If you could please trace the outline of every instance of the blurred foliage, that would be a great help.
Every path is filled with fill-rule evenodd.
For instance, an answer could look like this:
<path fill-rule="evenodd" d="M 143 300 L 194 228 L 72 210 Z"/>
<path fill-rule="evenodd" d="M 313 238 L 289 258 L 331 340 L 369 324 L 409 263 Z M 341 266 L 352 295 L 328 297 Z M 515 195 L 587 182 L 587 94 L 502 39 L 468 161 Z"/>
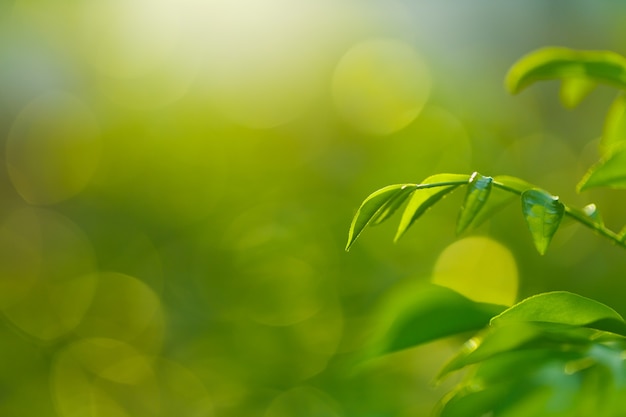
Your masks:
<path fill-rule="evenodd" d="M 584 294 L 624 312 L 624 253 L 565 218 L 546 255 L 539 260 L 520 215 L 508 208 L 461 235 L 462 250 L 474 250 L 457 265 L 444 253 L 458 243 L 451 222 L 463 200 L 462 193 L 452 193 L 391 248 L 387 223 L 371 229 L 347 255 L 343 252 L 346 228 L 360 201 L 372 190 L 388 184 L 414 183 L 437 172 L 508 174 L 529 180 L 579 208 L 595 201 L 608 227 L 622 226 L 624 195 L 599 189 L 577 194 L 573 184 L 598 157 L 597 142 L 614 91 L 600 85 L 572 112 L 563 111 L 549 86 L 509 97 L 501 85 L 508 67 L 526 52 L 545 45 L 624 52 L 624 6 L 616 2 L 534 1 L 521 3 L 405 1 L 168 0 L 64 1 L 14 0 L 0 3 L 0 269 L 0 415 L 53 416 L 366 416 L 425 416 L 454 382 L 455 375 L 434 388 L 431 383 L 439 368 L 464 341 L 454 337 L 383 357 L 355 370 L 353 365 L 386 317 L 380 310 L 417 296 L 436 270 L 444 281 L 448 271 L 467 270 L 465 278 L 475 290 L 491 284 L 481 280 L 507 270 L 509 285 L 484 302 L 506 304 L 535 293 L 558 289 Z M 615 356 L 612 344 L 576 351 L 578 358 Z M 606 129 L 601 142 L 611 147 L 620 123 Z M 495 248 L 503 262 L 491 262 L 488 252 Z"/>
<path fill-rule="evenodd" d="M 424 343 L 472 330 L 481 332 L 466 342 L 460 353 L 443 367 L 439 377 L 464 368 L 470 368 L 459 384 L 440 401 L 435 410 L 437 416 L 515 416 L 519 415 L 572 416 L 588 415 L 621 416 L 626 410 L 617 398 L 623 396 L 626 373 L 624 357 L 626 338 L 626 323 L 620 314 L 604 304 L 567 291 L 545 292 L 527 298 L 507 309 L 475 301 L 493 300 L 507 304 L 513 304 L 515 284 L 505 288 L 511 274 L 500 274 L 489 282 L 480 254 L 486 254 L 492 262 L 508 258 L 508 254 L 478 243 L 476 239 L 462 251 L 450 249 L 468 238 L 448 247 L 440 257 L 433 272 L 432 281 L 445 287 L 432 286 L 406 299 L 404 303 L 394 302 L 386 312 L 387 322 L 378 329 L 372 350 L 374 356 L 414 347 Z M 462 234 L 486 210 L 490 215 L 510 200 L 497 199 L 495 204 L 487 205 L 493 187 L 520 196 L 522 212 L 538 253 L 543 256 L 566 215 L 620 246 L 625 246 L 626 226 L 618 234 L 606 227 L 596 205 L 592 203 L 581 209 L 574 209 L 563 204 L 558 197 L 523 180 L 512 176 L 487 177 L 475 172 L 471 175 L 435 174 L 416 184 L 399 184 L 387 186 L 370 194 L 357 210 L 349 230 L 346 252 L 367 226 L 375 226 L 390 218 L 407 201 L 396 234 L 396 240 L 425 212 L 456 188 L 466 186 L 466 193 L 457 218 L 456 234 Z M 538 80 L 561 80 L 561 101 L 565 107 L 575 107 L 600 81 L 624 89 L 623 79 L 626 72 L 626 60 L 617 53 L 602 51 L 580 51 L 564 48 L 545 48 L 530 53 L 513 65 L 507 77 L 507 88 L 513 93 Z M 617 135 L 614 147 L 599 144 L 599 152 L 609 155 L 588 170 L 578 188 L 603 187 L 624 188 L 622 180 L 626 175 L 626 166 L 616 156 L 622 152 L 621 139 Z M 622 95 L 615 100 L 605 124 L 611 127 L 620 124 Z M 445 253 L 447 262 L 463 266 L 441 276 L 439 264 Z M 466 280 L 467 274 L 480 277 L 483 285 L 476 290 L 475 282 Z M 467 258 L 476 266 L 468 270 L 465 265 Z M 493 291 L 494 287 L 505 291 Z"/>

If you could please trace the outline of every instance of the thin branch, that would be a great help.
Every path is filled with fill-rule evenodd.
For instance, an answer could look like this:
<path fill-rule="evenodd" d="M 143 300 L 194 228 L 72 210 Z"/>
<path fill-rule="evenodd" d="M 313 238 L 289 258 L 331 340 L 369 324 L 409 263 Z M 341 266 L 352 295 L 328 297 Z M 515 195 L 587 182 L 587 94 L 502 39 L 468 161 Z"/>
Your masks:
<path fill-rule="evenodd" d="M 593 230 L 602 236 L 607 238 L 619 246 L 626 247 L 626 242 L 622 240 L 618 234 L 607 228 L 601 223 L 596 222 L 584 215 L 566 205 L 565 206 L 565 214 L 587 227 Z M 494 180 L 493 185 L 501 189 L 515 194 L 521 197 L 522 192 L 516 189 L 507 186 L 499 182 Z"/>

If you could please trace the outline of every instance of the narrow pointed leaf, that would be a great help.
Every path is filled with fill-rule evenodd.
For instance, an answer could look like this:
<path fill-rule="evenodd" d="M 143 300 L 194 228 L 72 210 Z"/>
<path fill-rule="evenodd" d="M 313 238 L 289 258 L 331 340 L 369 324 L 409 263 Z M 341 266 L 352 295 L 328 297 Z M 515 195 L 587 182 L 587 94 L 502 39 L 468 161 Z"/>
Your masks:
<path fill-rule="evenodd" d="M 507 309 L 491 320 L 491 325 L 501 325 L 513 322 L 542 322 L 564 324 L 575 326 L 587 326 L 603 320 L 613 320 L 624 323 L 623 318 L 613 309 L 597 301 L 567 291 L 555 291 L 532 296 Z"/>
<path fill-rule="evenodd" d="M 354 217 L 349 232 L 348 241 L 346 247 L 347 251 L 364 229 L 384 208 L 385 204 L 394 198 L 406 188 L 414 187 L 414 184 L 397 184 L 395 185 L 391 185 L 378 190 L 368 196 L 362 203 Z"/>
<path fill-rule="evenodd" d="M 595 187 L 603 186 L 618 189 L 626 189 L 626 146 L 622 146 L 616 150 L 611 154 L 590 168 L 578 185 L 577 190 L 582 191 Z"/>
<path fill-rule="evenodd" d="M 417 189 L 412 195 L 402 215 L 398 229 L 394 240 L 397 241 L 419 217 L 423 214 L 438 201 L 457 187 L 469 181 L 470 176 L 459 174 L 439 174 L 427 178 L 420 184 L 417 185 Z"/>
<path fill-rule="evenodd" d="M 476 228 L 480 226 L 488 220 L 494 217 L 498 212 L 511 203 L 519 198 L 518 196 L 498 188 L 492 187 L 492 189 L 488 200 L 482 208 L 477 214 L 471 224 L 471 227 Z"/>
<path fill-rule="evenodd" d="M 609 51 L 581 51 L 558 47 L 549 47 L 537 50 L 523 57 L 513 65 L 506 77 L 506 86 L 511 93 L 516 94 L 533 83 L 543 80 L 578 78 L 585 78 L 593 82 L 603 83 L 613 85 L 626 90 L 626 59 L 620 55 Z"/>
<path fill-rule="evenodd" d="M 605 120 L 602 137 L 600 143 L 600 152 L 603 157 L 607 157 L 618 147 L 622 146 L 626 140 L 626 93 L 621 93 L 613 102 L 609 110 Z"/>
<path fill-rule="evenodd" d="M 491 191 L 493 179 L 490 177 L 485 177 L 478 173 L 474 173 L 470 178 L 464 202 L 461 208 L 457 222 L 457 234 L 462 233 L 472 222 L 488 200 Z"/>
<path fill-rule="evenodd" d="M 370 225 L 378 225 L 382 223 L 386 220 L 390 218 L 415 190 L 415 187 L 404 187 L 385 203 L 372 219 Z"/>
<path fill-rule="evenodd" d="M 522 203 L 522 211 L 533 239 L 536 249 L 541 255 L 545 254 L 548 246 L 559 226 L 565 211 L 564 205 L 559 201 L 558 197 L 553 196 L 543 190 L 535 189 L 531 189 L 523 192 L 521 197 Z"/>
<path fill-rule="evenodd" d="M 590 92 L 597 86 L 597 82 L 594 81 L 585 77 L 567 77 L 562 80 L 560 92 L 560 99 L 563 106 L 567 108 L 574 108 L 579 105 L 582 100 L 589 95 Z"/>

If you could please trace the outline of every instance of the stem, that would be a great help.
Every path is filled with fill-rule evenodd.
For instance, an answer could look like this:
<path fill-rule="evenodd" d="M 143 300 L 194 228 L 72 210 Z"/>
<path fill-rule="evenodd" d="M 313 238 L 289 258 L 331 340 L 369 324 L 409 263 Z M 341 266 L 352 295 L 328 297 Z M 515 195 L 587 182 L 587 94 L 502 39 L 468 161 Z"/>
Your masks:
<path fill-rule="evenodd" d="M 597 223 L 592 221 L 588 218 L 573 210 L 569 207 L 565 205 L 565 213 L 582 224 L 590 228 L 598 233 L 603 236 L 611 240 L 619 246 L 626 247 L 626 242 L 623 241 L 618 234 L 611 230 L 607 228 L 602 224 Z"/>
<path fill-rule="evenodd" d="M 565 205 L 565 214 L 587 227 L 593 230 L 604 237 L 607 238 L 619 246 L 626 247 L 626 242 L 622 240 L 618 234 L 604 226 L 603 224 L 595 222 L 593 220 Z M 523 191 L 509 187 L 497 181 L 493 181 L 493 185 L 501 189 L 515 194 L 521 196 Z"/>

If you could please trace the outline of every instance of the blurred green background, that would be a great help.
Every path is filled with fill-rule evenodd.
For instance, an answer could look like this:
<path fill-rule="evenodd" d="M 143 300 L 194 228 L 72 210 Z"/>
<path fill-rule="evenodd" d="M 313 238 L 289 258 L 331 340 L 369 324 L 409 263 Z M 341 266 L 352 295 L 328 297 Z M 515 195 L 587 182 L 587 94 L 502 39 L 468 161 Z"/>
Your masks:
<path fill-rule="evenodd" d="M 575 224 L 561 228 L 544 258 L 536 254 L 516 202 L 477 229 L 455 237 L 454 224 L 463 193 L 452 195 L 420 220 L 398 244 L 392 245 L 395 221 L 367 231 L 348 254 L 343 251 L 352 214 L 369 192 L 392 183 L 417 182 L 438 172 L 505 174 L 521 177 L 559 195 L 570 205 L 598 204 L 608 226 L 619 230 L 626 221 L 624 192 L 599 190 L 577 195 L 574 186 L 595 159 L 604 116 L 616 91 L 602 86 L 572 112 L 560 108 L 556 83 L 540 85 L 512 98 L 502 88 L 505 72 L 516 59 L 535 48 L 552 45 L 626 52 L 626 4 L 615 1 L 444 2 L 392 0 L 111 0 L 3 0 L 0 11 L 0 416 L 36 416 L 397 417 L 426 415 L 448 387 L 430 385 L 437 370 L 461 343 L 453 339 L 394 354 L 355 369 L 352 361 L 398 296 L 409 298 L 422 282 L 435 281 L 463 288 L 471 296 L 505 304 L 541 291 L 564 289 L 595 298 L 626 314 L 625 252 Z"/>

